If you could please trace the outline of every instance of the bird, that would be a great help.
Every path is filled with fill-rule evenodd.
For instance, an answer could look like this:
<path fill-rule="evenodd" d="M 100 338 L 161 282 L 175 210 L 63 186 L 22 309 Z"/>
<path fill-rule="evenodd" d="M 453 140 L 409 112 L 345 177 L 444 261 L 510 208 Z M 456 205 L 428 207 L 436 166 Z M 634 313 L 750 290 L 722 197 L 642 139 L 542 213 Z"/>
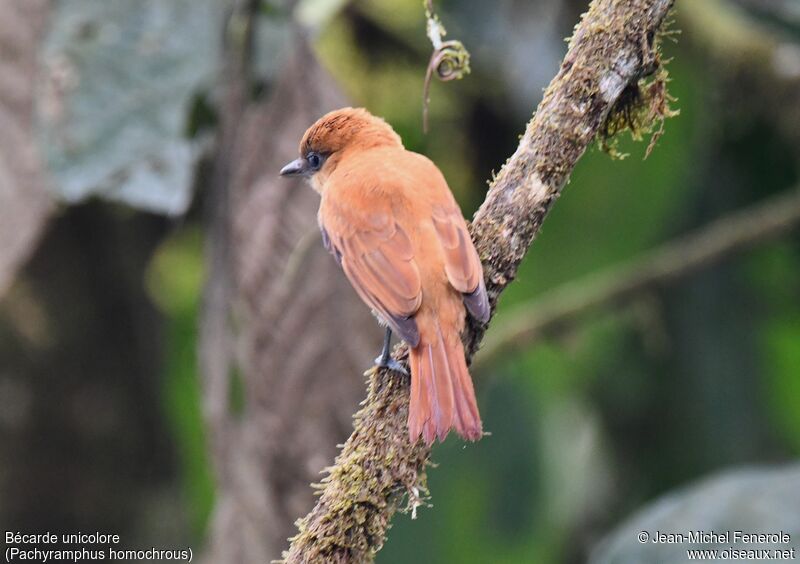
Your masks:
<path fill-rule="evenodd" d="M 485 325 L 491 313 L 480 258 L 470 237 L 464 217 L 440 169 L 425 156 L 405 149 L 400 137 L 386 121 L 361 108 L 347 107 L 324 114 L 304 133 L 299 146 L 300 157 L 281 168 L 280 176 L 306 178 L 321 198 L 317 218 L 324 245 L 335 258 L 354 289 L 386 329 L 381 355 L 375 360 L 377 366 L 405 372 L 404 367 L 390 357 L 391 335 L 395 333 L 408 344 L 411 384 L 407 428 L 412 444 L 422 438 L 429 447 L 437 439 L 443 442 L 451 429 L 466 440 L 475 441 L 483 435 L 482 424 L 461 338 L 467 314 Z"/>

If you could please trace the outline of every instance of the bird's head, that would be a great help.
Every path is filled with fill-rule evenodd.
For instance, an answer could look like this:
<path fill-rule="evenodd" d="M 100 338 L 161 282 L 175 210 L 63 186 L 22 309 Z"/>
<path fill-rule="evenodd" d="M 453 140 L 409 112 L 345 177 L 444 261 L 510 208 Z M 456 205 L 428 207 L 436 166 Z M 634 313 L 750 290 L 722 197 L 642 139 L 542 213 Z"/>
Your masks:
<path fill-rule="evenodd" d="M 364 108 L 348 108 L 334 110 L 323 116 L 306 131 L 300 143 L 299 151 L 300 157 L 283 167 L 279 173 L 283 176 L 303 176 L 312 178 L 312 185 L 319 190 L 324 181 L 348 153 L 383 146 L 391 146 L 402 147 L 402 142 L 391 126 L 382 119 L 372 115 Z"/>

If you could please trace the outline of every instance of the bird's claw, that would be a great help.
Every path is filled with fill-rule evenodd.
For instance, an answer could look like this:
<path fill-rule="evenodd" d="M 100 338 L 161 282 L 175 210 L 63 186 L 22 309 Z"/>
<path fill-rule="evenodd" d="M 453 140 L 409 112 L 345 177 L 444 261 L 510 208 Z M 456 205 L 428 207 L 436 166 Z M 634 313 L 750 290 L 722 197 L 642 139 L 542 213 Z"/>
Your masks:
<path fill-rule="evenodd" d="M 408 377 L 408 372 L 402 364 L 398 361 L 390 357 L 386 358 L 380 356 L 375 359 L 376 366 L 379 368 L 384 368 L 398 372 Z"/>

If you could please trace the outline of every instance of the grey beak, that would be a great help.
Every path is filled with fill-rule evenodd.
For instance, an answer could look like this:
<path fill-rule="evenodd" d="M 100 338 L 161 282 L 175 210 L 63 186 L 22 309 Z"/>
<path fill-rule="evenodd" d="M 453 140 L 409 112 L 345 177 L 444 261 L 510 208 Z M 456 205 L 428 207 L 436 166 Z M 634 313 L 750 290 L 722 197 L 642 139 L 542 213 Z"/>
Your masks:
<path fill-rule="evenodd" d="M 300 175 L 305 173 L 307 169 L 307 164 L 305 159 L 299 158 L 284 166 L 280 171 L 280 176 L 295 176 Z"/>

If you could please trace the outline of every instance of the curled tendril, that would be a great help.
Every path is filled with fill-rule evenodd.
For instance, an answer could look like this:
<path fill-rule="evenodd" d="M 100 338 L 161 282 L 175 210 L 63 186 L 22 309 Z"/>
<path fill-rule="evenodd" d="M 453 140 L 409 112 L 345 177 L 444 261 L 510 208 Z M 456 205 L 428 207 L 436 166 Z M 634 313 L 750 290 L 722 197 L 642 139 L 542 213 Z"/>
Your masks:
<path fill-rule="evenodd" d="M 470 63 L 470 55 L 461 42 L 457 40 L 452 40 L 443 43 L 440 49 L 434 51 L 429 64 L 429 75 L 433 70 L 441 81 L 448 81 L 461 78 L 470 72 L 469 61 Z"/>
<path fill-rule="evenodd" d="M 426 72 L 423 91 L 423 129 L 427 134 L 428 128 L 428 110 L 430 97 L 429 93 L 431 80 L 434 75 L 443 82 L 460 79 L 470 72 L 470 54 L 459 40 L 442 41 L 442 37 L 446 35 L 446 31 L 438 17 L 433 11 L 432 0 L 426 0 L 427 33 L 433 45 L 433 51 Z"/>

